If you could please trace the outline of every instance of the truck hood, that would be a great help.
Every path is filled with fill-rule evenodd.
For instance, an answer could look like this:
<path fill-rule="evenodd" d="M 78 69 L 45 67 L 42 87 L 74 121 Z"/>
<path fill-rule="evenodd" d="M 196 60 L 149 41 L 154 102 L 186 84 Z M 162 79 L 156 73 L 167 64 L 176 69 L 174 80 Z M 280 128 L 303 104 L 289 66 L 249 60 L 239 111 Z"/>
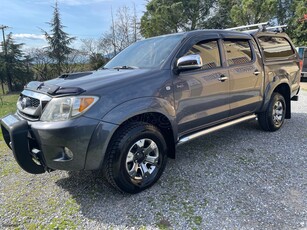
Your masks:
<path fill-rule="evenodd" d="M 33 81 L 27 84 L 24 88 L 34 91 L 38 91 L 46 93 L 53 96 L 66 95 L 77 95 L 82 93 L 88 91 L 94 90 L 99 88 L 103 88 L 111 84 L 115 84 L 119 81 L 131 81 L 135 79 L 141 78 L 152 74 L 153 70 L 149 69 L 106 69 L 90 72 L 82 72 L 78 73 L 64 74 L 57 78 L 43 82 Z"/>

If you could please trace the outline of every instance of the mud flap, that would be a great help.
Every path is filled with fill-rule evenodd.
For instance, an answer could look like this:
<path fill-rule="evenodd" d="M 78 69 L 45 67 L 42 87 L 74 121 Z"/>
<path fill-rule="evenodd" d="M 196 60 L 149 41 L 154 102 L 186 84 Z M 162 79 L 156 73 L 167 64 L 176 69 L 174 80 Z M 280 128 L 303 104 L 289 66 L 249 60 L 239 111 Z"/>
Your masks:
<path fill-rule="evenodd" d="M 27 172 L 33 174 L 40 174 L 45 172 L 44 166 L 37 164 L 33 161 L 31 153 L 30 154 L 28 135 L 29 127 L 27 121 L 18 119 L 19 118 L 13 115 L 9 115 L 1 119 L 1 127 L 4 139 L 8 146 L 12 149 L 15 159 L 21 168 Z"/>

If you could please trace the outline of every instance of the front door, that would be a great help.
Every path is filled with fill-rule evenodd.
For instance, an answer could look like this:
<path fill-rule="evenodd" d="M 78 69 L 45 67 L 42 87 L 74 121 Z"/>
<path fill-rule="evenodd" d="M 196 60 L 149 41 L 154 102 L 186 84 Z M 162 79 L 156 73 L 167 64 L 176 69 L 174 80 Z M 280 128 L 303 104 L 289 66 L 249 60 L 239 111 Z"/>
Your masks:
<path fill-rule="evenodd" d="M 220 47 L 218 39 L 213 39 L 209 40 L 196 41 L 184 55 L 194 54 L 198 54 L 202 57 L 203 65 L 201 69 L 186 71 L 180 73 L 174 80 L 174 93 L 177 116 L 178 128 L 179 136 L 185 135 L 186 133 L 196 131 L 223 121 L 228 119 L 229 111 L 229 91 L 228 70 L 224 70 L 222 67 L 219 47 Z"/>

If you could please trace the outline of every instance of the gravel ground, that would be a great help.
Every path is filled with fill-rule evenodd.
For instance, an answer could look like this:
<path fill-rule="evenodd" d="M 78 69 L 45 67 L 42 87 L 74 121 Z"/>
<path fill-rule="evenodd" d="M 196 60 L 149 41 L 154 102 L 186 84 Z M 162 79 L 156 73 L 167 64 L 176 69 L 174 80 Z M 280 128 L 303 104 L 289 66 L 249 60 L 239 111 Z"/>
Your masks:
<path fill-rule="evenodd" d="M 299 102 L 292 102 L 292 119 L 286 121 L 282 129 L 274 133 L 268 133 L 260 130 L 256 121 L 247 122 L 206 136 L 178 148 L 177 160 L 169 160 L 164 174 L 155 186 L 137 195 L 130 195 L 122 194 L 104 184 L 101 179 L 88 172 L 63 172 L 59 171 L 41 175 L 31 175 L 20 170 L 14 160 L 10 151 L 0 143 L 0 219 L 0 229 L 20 228 L 25 229 L 49 228 L 70 229 L 221 229 L 307 229 L 307 172 L 306 168 L 307 156 L 307 90 L 301 92 Z"/>

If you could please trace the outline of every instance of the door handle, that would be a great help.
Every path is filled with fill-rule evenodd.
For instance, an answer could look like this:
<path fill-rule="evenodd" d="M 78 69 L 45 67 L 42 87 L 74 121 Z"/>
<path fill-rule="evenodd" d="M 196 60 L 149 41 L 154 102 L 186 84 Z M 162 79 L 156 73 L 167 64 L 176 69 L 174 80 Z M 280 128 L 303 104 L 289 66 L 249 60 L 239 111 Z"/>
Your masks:
<path fill-rule="evenodd" d="M 261 72 L 257 70 L 255 70 L 254 73 L 254 75 L 258 76 Z"/>
<path fill-rule="evenodd" d="M 224 81 L 228 80 L 228 77 L 224 75 L 222 75 L 217 79 L 221 82 L 225 82 Z"/>
<path fill-rule="evenodd" d="M 183 88 L 184 86 L 184 85 L 180 83 L 176 85 L 177 88 L 180 89 L 178 88 Z"/>

